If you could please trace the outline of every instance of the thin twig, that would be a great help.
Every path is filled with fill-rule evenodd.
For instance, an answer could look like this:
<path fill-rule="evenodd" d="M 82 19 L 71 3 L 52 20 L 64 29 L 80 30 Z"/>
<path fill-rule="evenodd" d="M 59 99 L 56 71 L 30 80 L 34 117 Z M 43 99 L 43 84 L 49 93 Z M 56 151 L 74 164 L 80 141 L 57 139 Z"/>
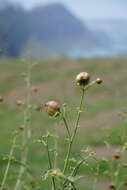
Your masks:
<path fill-rule="evenodd" d="M 68 133 L 69 139 L 71 139 L 71 135 L 70 130 L 65 117 L 63 114 L 62 117 L 63 120 Z"/>
<path fill-rule="evenodd" d="M 69 159 L 71 152 L 73 142 L 77 132 L 79 121 L 80 118 L 82 105 L 84 96 L 85 89 L 83 88 L 82 87 L 82 92 L 80 101 L 78 113 L 76 122 L 75 127 L 73 134 L 69 143 L 67 155 L 65 161 L 64 170 L 63 168 L 63 173 L 65 173 L 68 167 Z"/>
<path fill-rule="evenodd" d="M 48 157 L 49 165 L 49 169 L 52 169 L 52 164 L 51 160 L 49 147 L 48 142 L 48 138 L 50 137 L 47 137 L 47 139 L 46 148 Z M 54 177 L 52 177 L 52 182 L 54 190 L 56 190 L 56 186 Z"/>
<path fill-rule="evenodd" d="M 0 189 L 1 190 L 5 189 L 4 188 L 4 187 L 7 177 L 9 170 L 11 162 L 11 159 L 13 155 L 14 150 L 16 143 L 17 135 L 17 133 L 14 137 L 12 144 L 12 146 L 9 154 L 9 158 L 6 169 L 4 175 Z"/>

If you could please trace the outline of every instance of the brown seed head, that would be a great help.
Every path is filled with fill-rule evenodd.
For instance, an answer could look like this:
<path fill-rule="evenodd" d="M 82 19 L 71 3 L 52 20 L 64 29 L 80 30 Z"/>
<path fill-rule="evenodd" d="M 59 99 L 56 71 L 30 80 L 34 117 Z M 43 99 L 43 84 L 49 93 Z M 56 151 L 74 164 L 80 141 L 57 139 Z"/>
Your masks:
<path fill-rule="evenodd" d="M 119 158 L 120 160 L 120 155 L 121 154 L 117 153 L 113 155 L 114 159 L 118 160 Z"/>
<path fill-rule="evenodd" d="M 114 189 L 115 190 L 116 189 L 116 185 L 114 184 L 110 184 L 108 185 L 109 189 Z"/>
<path fill-rule="evenodd" d="M 34 87 L 33 86 L 32 90 L 35 94 L 36 93 L 38 92 L 38 88 Z"/>
<path fill-rule="evenodd" d="M 50 101 L 46 103 L 45 106 L 45 110 L 48 114 L 50 116 L 55 116 L 55 117 L 59 116 L 60 112 L 60 106 L 58 102 L 54 101 Z"/>
<path fill-rule="evenodd" d="M 88 84 L 90 80 L 90 75 L 86 72 L 83 72 L 79 73 L 76 77 L 76 81 L 77 85 L 81 86 L 85 86 L 88 85 Z"/>

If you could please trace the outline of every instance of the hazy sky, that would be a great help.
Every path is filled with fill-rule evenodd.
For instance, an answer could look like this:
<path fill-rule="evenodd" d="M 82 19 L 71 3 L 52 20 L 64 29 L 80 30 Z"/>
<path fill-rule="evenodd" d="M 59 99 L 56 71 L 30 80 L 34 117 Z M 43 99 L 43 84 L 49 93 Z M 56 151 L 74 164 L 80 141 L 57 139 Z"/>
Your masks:
<path fill-rule="evenodd" d="M 11 0 L 9 1 L 19 2 L 24 5 L 28 8 L 41 4 L 46 4 L 56 2 L 62 3 L 67 7 L 73 12 L 77 15 L 83 19 L 92 18 L 126 18 L 127 20 L 127 0 Z"/>

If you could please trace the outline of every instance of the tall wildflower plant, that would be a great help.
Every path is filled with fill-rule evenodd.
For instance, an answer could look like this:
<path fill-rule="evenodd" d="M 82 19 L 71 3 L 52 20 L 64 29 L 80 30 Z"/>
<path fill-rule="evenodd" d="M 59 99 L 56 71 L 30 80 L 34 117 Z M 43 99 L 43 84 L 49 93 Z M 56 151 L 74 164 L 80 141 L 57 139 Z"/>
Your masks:
<path fill-rule="evenodd" d="M 21 144 L 22 148 L 21 157 L 21 161 L 22 165 L 20 167 L 18 176 L 16 184 L 14 189 L 17 190 L 23 189 L 22 188 L 22 179 L 24 174 L 27 169 L 27 160 L 29 148 L 29 144 L 31 136 L 31 113 L 32 107 L 31 90 L 32 86 L 31 81 L 31 76 L 32 64 L 30 60 L 28 60 L 27 63 L 27 70 L 25 78 L 26 84 L 26 99 L 25 106 L 23 110 L 24 116 L 23 128 L 22 137 L 22 142 Z"/>
<path fill-rule="evenodd" d="M 38 142 L 43 144 L 47 152 L 47 156 L 49 165 L 49 168 L 42 177 L 44 179 L 42 180 L 47 180 L 49 177 L 51 180 L 51 184 L 52 182 L 51 189 L 54 190 L 77 190 L 76 182 L 84 176 L 82 176 L 78 175 L 78 174 L 80 167 L 90 159 L 95 159 L 95 155 L 94 152 L 89 149 L 82 150 L 80 154 L 79 152 L 79 159 L 75 158 L 72 158 L 72 148 L 74 145 L 75 139 L 78 131 L 81 114 L 83 110 L 82 108 L 84 103 L 84 100 L 85 92 L 91 87 L 95 84 L 101 84 L 102 80 L 99 78 L 93 81 L 90 80 L 90 75 L 86 72 L 80 72 L 76 77 L 75 83 L 79 86 L 79 89 L 81 92 L 79 105 L 77 109 L 77 115 L 73 131 L 70 127 L 68 123 L 66 118 L 65 109 L 66 105 L 64 103 L 63 108 L 63 110 L 59 103 L 55 101 L 51 101 L 47 102 L 44 106 L 44 108 L 48 115 L 53 118 L 61 117 L 65 126 L 67 133 L 68 139 L 67 137 L 68 145 L 67 152 L 63 161 L 63 168 L 56 168 L 55 166 L 54 160 L 57 161 L 51 155 L 50 143 L 49 142 L 53 137 L 57 137 L 49 132 L 47 132 L 45 136 L 44 134 L 42 137 Z M 71 163 L 72 159 L 74 162 L 74 166 L 72 167 L 70 163 Z"/>
<path fill-rule="evenodd" d="M 24 100 L 18 100 L 16 101 L 16 105 L 20 108 L 23 113 L 23 123 L 15 132 L 14 130 L 12 144 L 9 155 L 3 157 L 4 160 L 7 160 L 7 165 L 4 173 L 2 182 L 0 188 L 0 190 L 2 190 L 6 189 L 7 184 L 6 183 L 9 172 L 10 167 L 12 163 L 16 163 L 20 167 L 19 169 L 19 173 L 17 176 L 17 180 L 14 188 L 15 190 L 19 190 L 22 189 L 22 184 L 24 175 L 26 174 L 27 168 L 27 159 L 29 150 L 29 146 L 31 135 L 31 113 L 32 109 L 31 98 L 31 75 L 32 65 L 31 61 L 23 62 L 25 64 L 27 64 L 27 67 L 25 75 L 22 76 L 25 77 L 26 87 L 26 99 Z M 19 160 L 16 159 L 14 155 L 15 151 L 18 146 L 21 152 L 21 159 Z M 21 143 L 19 145 L 19 139 L 21 139 Z M 22 136 L 22 138 L 19 137 Z M 2 101 L 2 96 L 1 99 Z M 17 141 L 18 139 L 18 143 Z"/>
<path fill-rule="evenodd" d="M 66 115 L 66 104 L 61 105 L 59 102 L 53 100 L 49 101 L 42 106 L 35 109 L 38 111 L 43 111 L 45 110 L 49 117 L 54 120 L 60 120 L 64 124 L 66 132 L 65 138 L 67 143 L 66 144 L 65 151 L 61 158 L 59 154 L 58 138 L 57 131 L 53 134 L 47 130 L 46 134 L 36 141 L 44 147 L 47 153 L 47 159 L 48 169 L 42 173 L 42 180 L 48 180 L 48 190 L 78 190 L 80 189 L 77 184 L 80 179 L 84 178 L 84 176 L 80 174 L 80 169 L 84 166 L 82 165 L 88 166 L 89 162 L 92 169 L 92 180 L 91 190 L 97 190 L 101 174 L 108 182 L 107 189 L 120 190 L 126 189 L 127 185 L 127 166 L 126 155 L 127 151 L 126 130 L 126 123 L 121 130 L 123 131 L 121 139 L 121 146 L 118 151 L 109 154 L 112 155 L 111 159 L 98 159 L 95 153 L 89 147 L 84 149 L 80 151 L 75 155 L 73 149 L 75 145 L 75 141 L 77 136 L 80 122 L 81 115 L 83 111 L 84 105 L 84 98 L 86 93 L 89 89 L 95 85 L 99 85 L 103 82 L 99 77 L 95 80 L 91 81 L 91 77 L 89 73 L 85 72 L 81 72 L 76 76 L 75 83 L 79 89 L 80 93 L 80 99 L 78 107 L 76 109 L 76 113 L 77 113 L 73 128 L 70 124 Z M 11 149 L 9 154 L 2 158 L 7 161 L 7 165 L 4 172 L 2 181 L 0 183 L 0 190 L 8 190 L 7 181 L 8 175 L 11 170 L 10 169 L 11 164 L 14 163 L 18 164 L 18 174 L 16 177 L 16 182 L 13 189 L 16 190 L 47 190 L 42 184 L 38 178 L 38 175 L 31 183 L 27 178 L 28 170 L 32 168 L 32 166 L 28 167 L 28 160 L 29 148 L 31 136 L 31 114 L 34 107 L 32 104 L 32 98 L 31 91 L 36 92 L 39 90 L 36 88 L 32 88 L 31 81 L 31 71 L 34 65 L 29 61 L 27 61 L 27 70 L 25 75 L 26 89 L 26 96 L 25 100 L 19 100 L 15 103 L 19 106 L 23 112 L 24 117 L 23 123 L 13 134 Z M 16 160 L 15 156 L 16 148 L 20 147 L 21 155 L 20 159 Z M 108 140 L 103 142 L 108 149 L 112 146 Z M 0 103 L 4 103 L 4 98 L 0 95 Z M 91 161 L 95 164 L 92 168 L 90 161 Z M 102 170 L 102 163 L 106 165 Z M 21 140 L 21 144 L 19 146 L 19 139 Z M 59 165 L 59 159 L 61 163 Z"/>

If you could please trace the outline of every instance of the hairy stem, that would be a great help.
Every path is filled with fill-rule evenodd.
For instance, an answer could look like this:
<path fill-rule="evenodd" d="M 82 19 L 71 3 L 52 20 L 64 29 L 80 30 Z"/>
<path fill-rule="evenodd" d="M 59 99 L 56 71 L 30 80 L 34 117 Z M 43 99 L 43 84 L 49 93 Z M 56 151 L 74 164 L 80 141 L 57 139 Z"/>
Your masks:
<path fill-rule="evenodd" d="M 75 187 L 74 183 L 71 183 L 72 187 L 72 190 L 77 190 L 76 185 Z"/>
<path fill-rule="evenodd" d="M 71 139 L 71 135 L 70 130 L 65 117 L 66 116 L 62 115 L 62 118 L 64 122 L 68 135 L 69 139 Z"/>
<path fill-rule="evenodd" d="M 31 64 L 28 60 L 27 65 L 27 72 L 26 85 L 27 91 L 26 106 L 26 110 L 24 112 L 24 124 L 25 128 L 23 133 L 22 142 L 22 146 L 23 148 L 21 161 L 24 165 L 23 167 L 23 164 L 20 168 L 18 178 L 15 186 L 15 190 L 20 190 L 21 188 L 21 186 L 22 178 L 26 169 L 25 164 L 26 166 L 28 151 L 29 150 L 28 145 L 31 135 L 31 131 L 30 127 L 31 125 Z"/>
<path fill-rule="evenodd" d="M 9 155 L 9 157 L 6 169 L 4 175 L 0 189 L 1 190 L 5 189 L 4 188 L 4 187 L 7 177 L 9 170 L 11 162 L 11 159 L 13 155 L 14 149 L 16 144 L 17 134 L 16 134 L 13 139 L 12 145 Z"/>
<path fill-rule="evenodd" d="M 86 160 L 81 160 L 77 165 L 74 170 L 72 174 L 72 176 L 76 176 L 77 173 L 80 167 L 84 162 Z"/>
<path fill-rule="evenodd" d="M 71 153 L 72 145 L 74 141 L 77 131 L 79 123 L 81 112 L 81 110 L 83 102 L 84 94 L 85 90 L 86 89 L 82 88 L 82 92 L 80 101 L 79 108 L 77 117 L 74 131 L 71 137 L 68 148 L 67 155 L 65 161 L 64 170 L 63 168 L 63 173 L 65 173 L 68 167 L 70 155 Z"/>
<path fill-rule="evenodd" d="M 83 163 L 84 163 L 86 159 L 81 160 L 78 164 L 77 164 L 72 173 L 71 176 L 74 176 L 72 177 L 76 176 L 76 175 L 78 171 L 78 170 Z M 68 180 L 64 180 L 66 181 L 63 183 L 63 188 L 64 190 L 64 186 L 68 183 L 70 182 Z"/>
<path fill-rule="evenodd" d="M 49 165 L 49 169 L 53 169 L 52 166 L 52 161 L 51 160 L 49 147 L 48 142 L 48 136 L 47 139 L 46 148 L 47 152 Z M 52 181 L 53 189 L 56 190 L 55 178 L 53 177 L 52 176 Z"/>

